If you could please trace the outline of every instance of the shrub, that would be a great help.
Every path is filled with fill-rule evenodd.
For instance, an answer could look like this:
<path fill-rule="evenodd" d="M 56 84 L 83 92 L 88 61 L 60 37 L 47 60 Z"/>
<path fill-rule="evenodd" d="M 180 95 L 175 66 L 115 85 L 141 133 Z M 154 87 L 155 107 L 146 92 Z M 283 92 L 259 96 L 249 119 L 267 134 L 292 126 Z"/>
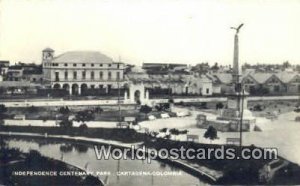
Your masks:
<path fill-rule="evenodd" d="M 214 127 L 210 126 L 209 127 L 205 133 L 204 136 L 204 138 L 207 138 L 211 140 L 217 139 L 217 131 Z"/>
<path fill-rule="evenodd" d="M 216 109 L 218 109 L 216 110 L 224 108 L 224 106 L 222 102 L 218 102 L 216 105 Z"/>
<path fill-rule="evenodd" d="M 140 109 L 140 112 L 145 114 L 145 115 L 151 112 L 152 110 L 152 108 L 147 105 L 142 105 Z"/>
<path fill-rule="evenodd" d="M 67 106 L 65 107 L 60 107 L 59 109 L 59 113 L 65 115 L 69 114 L 70 112 L 69 108 Z"/>

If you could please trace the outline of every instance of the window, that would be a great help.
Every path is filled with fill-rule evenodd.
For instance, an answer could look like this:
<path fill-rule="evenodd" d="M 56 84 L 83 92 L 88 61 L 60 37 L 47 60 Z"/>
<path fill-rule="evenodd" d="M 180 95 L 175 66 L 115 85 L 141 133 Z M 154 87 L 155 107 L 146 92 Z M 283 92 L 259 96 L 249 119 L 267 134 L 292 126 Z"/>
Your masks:
<path fill-rule="evenodd" d="M 94 71 L 91 71 L 91 80 L 94 80 Z"/>
<path fill-rule="evenodd" d="M 103 85 L 99 85 L 99 88 L 102 89 L 104 88 Z"/>
<path fill-rule="evenodd" d="M 117 80 L 120 80 L 120 72 L 117 72 L 117 78 L 116 76 Z"/>
<path fill-rule="evenodd" d="M 78 64 L 73 64 L 73 67 L 76 67 L 77 65 Z"/>
<path fill-rule="evenodd" d="M 64 76 L 65 80 L 69 79 L 68 78 L 68 73 L 69 72 L 65 71 Z"/>
<path fill-rule="evenodd" d="M 59 72 L 55 72 L 55 81 L 59 81 Z"/>
<path fill-rule="evenodd" d="M 117 64 L 117 68 L 120 68 L 120 64 Z"/>
<path fill-rule="evenodd" d="M 206 89 L 206 94 L 209 94 L 209 88 Z"/>
<path fill-rule="evenodd" d="M 108 80 L 111 80 L 111 72 L 108 72 Z"/>
<path fill-rule="evenodd" d="M 95 85 L 91 85 L 91 89 L 94 89 L 95 87 Z"/>
<path fill-rule="evenodd" d="M 73 79 L 76 80 L 77 78 L 77 72 L 75 70 L 73 73 Z"/>
<path fill-rule="evenodd" d="M 94 67 L 94 64 L 92 62 L 91 67 Z"/>
<path fill-rule="evenodd" d="M 84 71 L 82 71 L 82 79 L 86 79 L 86 72 Z"/>
<path fill-rule="evenodd" d="M 63 65 L 66 67 L 69 65 L 66 63 Z"/>
<path fill-rule="evenodd" d="M 82 63 L 82 67 L 85 67 L 87 65 L 83 64 Z"/>
<path fill-rule="evenodd" d="M 107 65 L 110 67 L 111 67 L 111 64 Z"/>
<path fill-rule="evenodd" d="M 104 64 L 99 64 L 100 67 L 104 66 L 102 65 Z"/>
<path fill-rule="evenodd" d="M 101 70 L 99 74 L 100 80 L 104 79 L 103 78 L 103 72 Z"/>

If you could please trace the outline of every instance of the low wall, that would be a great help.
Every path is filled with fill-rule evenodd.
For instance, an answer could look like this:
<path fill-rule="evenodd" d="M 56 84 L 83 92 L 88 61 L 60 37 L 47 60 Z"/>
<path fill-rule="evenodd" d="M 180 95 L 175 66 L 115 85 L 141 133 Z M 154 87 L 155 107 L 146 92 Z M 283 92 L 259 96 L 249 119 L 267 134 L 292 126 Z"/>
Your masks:
<path fill-rule="evenodd" d="M 58 127 L 59 125 L 58 126 L 59 121 L 53 120 L 49 120 L 45 121 L 41 120 L 19 120 L 7 119 L 5 120 L 4 121 L 4 125 L 9 126 L 37 126 L 41 127 L 45 126 L 50 127 Z M 88 121 L 90 122 L 85 122 L 85 123 L 88 127 L 89 128 L 116 128 L 117 122 L 113 122 L 97 121 Z M 74 121 L 73 124 L 74 127 L 79 127 L 82 123 Z"/>
<path fill-rule="evenodd" d="M 11 101 L 2 101 L 1 105 L 2 104 L 3 104 L 7 107 L 27 107 L 34 106 L 38 107 L 47 106 L 45 107 L 52 106 L 88 106 L 95 105 L 99 106 L 104 105 L 116 105 L 118 104 L 118 100 L 62 100 L 64 99 L 56 100 L 58 99 L 52 100 L 53 99 L 45 100 L 34 100 L 36 99 L 28 100 L 30 99 L 23 101 L 16 100 L 16 101 L 9 100 Z M 175 98 L 174 101 L 175 103 L 186 102 L 225 102 L 227 101 L 227 97 L 198 97 L 194 98 Z M 274 100 L 299 100 L 299 96 L 260 96 L 258 97 L 248 97 L 248 101 L 253 101 Z M 150 98 L 149 103 L 153 104 L 158 103 L 167 103 L 169 99 L 151 99 Z M 121 100 L 120 104 L 125 105 L 129 105 L 133 103 L 125 102 Z"/>

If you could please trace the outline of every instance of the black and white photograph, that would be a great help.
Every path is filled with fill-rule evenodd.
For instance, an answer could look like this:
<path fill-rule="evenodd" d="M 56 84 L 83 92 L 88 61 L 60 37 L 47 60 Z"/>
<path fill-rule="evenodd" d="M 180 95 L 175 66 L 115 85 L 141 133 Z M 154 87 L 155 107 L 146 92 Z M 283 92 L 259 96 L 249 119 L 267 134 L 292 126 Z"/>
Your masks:
<path fill-rule="evenodd" d="M 191 186 L 216 185 L 300 185 L 300 0 L 103 0 L 0 0 L 0 185 L 7 186 Z"/>

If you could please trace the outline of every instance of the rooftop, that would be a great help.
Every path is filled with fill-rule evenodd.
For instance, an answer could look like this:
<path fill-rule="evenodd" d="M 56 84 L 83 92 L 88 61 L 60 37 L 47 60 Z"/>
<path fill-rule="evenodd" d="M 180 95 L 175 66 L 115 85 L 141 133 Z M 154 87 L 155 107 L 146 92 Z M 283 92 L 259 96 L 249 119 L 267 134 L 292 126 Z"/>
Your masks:
<path fill-rule="evenodd" d="M 99 52 L 95 51 L 70 51 L 72 52 L 67 52 L 60 55 L 54 58 L 55 59 L 51 62 L 58 63 L 113 63 L 113 60 L 105 55 Z"/>

